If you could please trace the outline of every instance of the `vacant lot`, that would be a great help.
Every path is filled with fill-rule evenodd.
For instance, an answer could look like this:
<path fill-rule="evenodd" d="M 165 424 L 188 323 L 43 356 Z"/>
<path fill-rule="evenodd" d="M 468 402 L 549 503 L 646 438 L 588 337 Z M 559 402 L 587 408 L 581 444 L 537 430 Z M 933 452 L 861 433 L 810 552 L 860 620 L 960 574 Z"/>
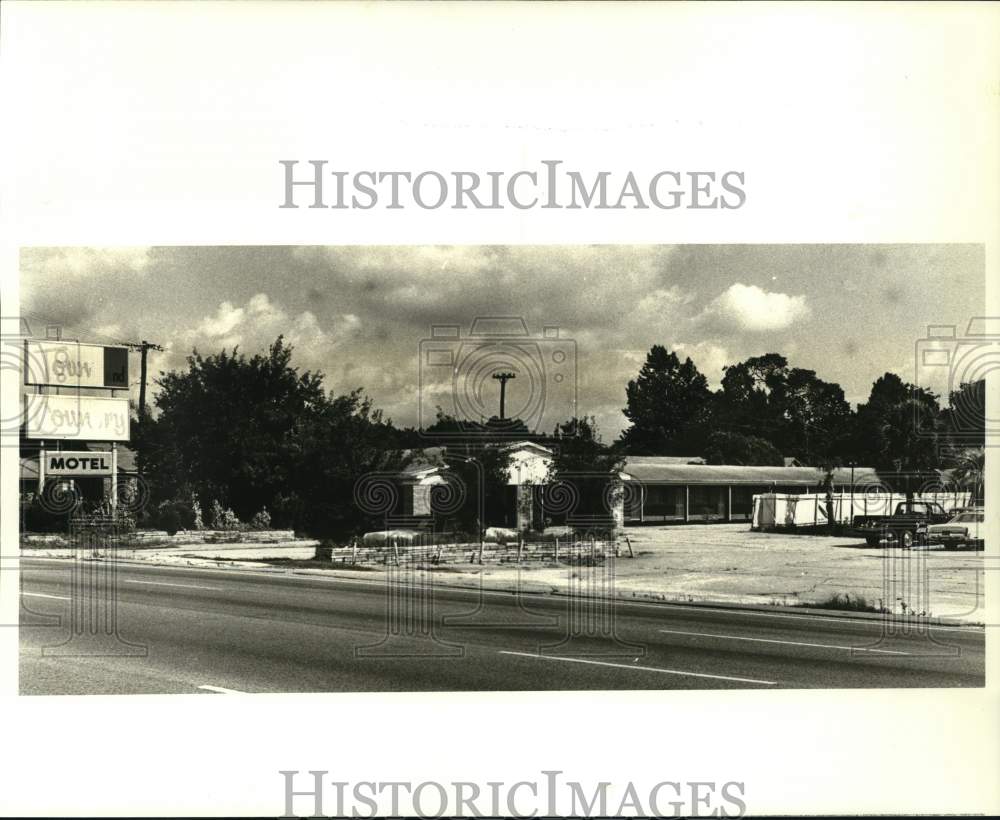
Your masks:
<path fill-rule="evenodd" d="M 620 593 L 654 588 L 669 597 L 755 603 L 820 604 L 837 595 L 864 598 L 869 605 L 886 607 L 896 612 L 927 610 L 927 615 L 975 619 L 982 605 L 979 590 L 983 552 L 889 551 L 848 538 L 751 532 L 746 524 L 704 526 L 630 528 L 627 533 L 638 558 L 618 560 L 616 577 Z"/>

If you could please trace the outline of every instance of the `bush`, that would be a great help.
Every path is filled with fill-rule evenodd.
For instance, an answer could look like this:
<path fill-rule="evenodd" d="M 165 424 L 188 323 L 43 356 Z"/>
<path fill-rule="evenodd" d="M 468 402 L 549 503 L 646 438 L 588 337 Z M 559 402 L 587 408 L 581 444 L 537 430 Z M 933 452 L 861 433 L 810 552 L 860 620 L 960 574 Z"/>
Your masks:
<path fill-rule="evenodd" d="M 54 512 L 45 505 L 37 494 L 32 493 L 29 498 L 22 501 L 22 532 L 44 533 L 67 532 L 69 512 Z"/>
<path fill-rule="evenodd" d="M 250 524 L 250 528 L 254 530 L 267 530 L 271 528 L 271 517 L 265 506 L 252 517 Z"/>
<path fill-rule="evenodd" d="M 154 519 L 154 525 L 172 535 L 183 529 L 195 529 L 195 513 L 189 500 L 173 499 L 159 503 Z"/>
<path fill-rule="evenodd" d="M 238 517 L 229 507 L 223 508 L 217 498 L 212 505 L 209 524 L 212 529 L 225 531 L 229 532 L 242 530 L 243 526 Z"/>
<path fill-rule="evenodd" d="M 867 612 L 881 612 L 879 608 L 869 604 L 863 596 L 849 593 L 841 593 L 833 593 L 824 600 L 816 604 L 801 604 L 804 606 L 814 606 L 820 608 L 848 611 Z"/>
<path fill-rule="evenodd" d="M 205 528 L 201 506 L 196 494 L 192 490 L 191 497 L 191 506 L 193 514 L 193 528 L 197 530 L 203 530 Z"/>

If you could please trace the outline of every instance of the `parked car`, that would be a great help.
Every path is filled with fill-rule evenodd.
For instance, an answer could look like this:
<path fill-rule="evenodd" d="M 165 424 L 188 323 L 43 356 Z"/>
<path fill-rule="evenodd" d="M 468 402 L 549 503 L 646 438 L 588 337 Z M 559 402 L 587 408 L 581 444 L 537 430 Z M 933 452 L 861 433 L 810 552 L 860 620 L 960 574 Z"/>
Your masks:
<path fill-rule="evenodd" d="M 933 543 L 939 543 L 958 549 L 971 549 L 982 550 L 984 546 L 983 530 L 984 520 L 984 511 L 971 509 L 960 512 L 945 523 L 933 524 L 928 527 L 928 540 Z"/>
<path fill-rule="evenodd" d="M 863 515 L 854 517 L 850 531 L 850 535 L 864 538 L 870 547 L 884 544 L 899 545 L 907 548 L 926 540 L 929 525 L 947 522 L 952 517 L 938 502 L 914 501 L 903 501 L 898 503 L 892 515 Z"/>

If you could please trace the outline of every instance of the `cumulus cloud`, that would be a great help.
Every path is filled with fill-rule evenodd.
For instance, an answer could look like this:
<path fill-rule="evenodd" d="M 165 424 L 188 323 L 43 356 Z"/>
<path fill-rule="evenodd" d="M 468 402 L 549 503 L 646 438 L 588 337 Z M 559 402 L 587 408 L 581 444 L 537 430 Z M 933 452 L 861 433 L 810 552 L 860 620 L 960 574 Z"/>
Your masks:
<path fill-rule="evenodd" d="M 27 248 L 21 250 L 21 312 L 40 335 L 49 324 L 62 324 L 66 336 L 99 342 L 148 339 L 169 348 L 149 358 L 153 376 L 161 369 L 182 368 L 193 346 L 205 355 L 238 345 L 247 355 L 262 351 L 281 333 L 296 348 L 292 359 L 299 368 L 323 371 L 327 389 L 340 393 L 362 386 L 401 425 L 416 423 L 418 406 L 448 403 L 446 386 L 430 396 L 420 392 L 418 352 L 432 325 L 455 324 L 466 329 L 480 316 L 520 316 L 536 338 L 545 327 L 558 326 L 561 340 L 576 341 L 580 412 L 597 415 L 607 438 L 627 424 L 622 414 L 627 380 L 635 377 L 651 345 L 660 344 L 692 359 L 715 387 L 723 365 L 768 352 L 782 352 L 794 365 L 815 369 L 824 378 L 840 382 L 849 396 L 866 395 L 873 378 L 894 367 L 913 378 L 913 343 L 931 323 L 958 322 L 982 313 L 984 260 L 982 246 L 825 246 L 720 245 L 434 246 Z M 918 302 L 893 299 L 900 281 L 912 281 L 935 298 Z M 831 323 L 813 333 L 811 320 L 851 315 L 850 329 Z M 508 398 L 515 400 L 527 379 L 512 381 Z M 941 390 L 938 372 L 925 374 Z M 495 389 L 483 401 L 495 405 Z"/>
<path fill-rule="evenodd" d="M 523 316 L 535 331 L 546 325 L 558 325 L 575 333 L 590 328 L 619 328 L 628 322 L 637 322 L 636 307 L 641 301 L 642 319 L 667 318 L 668 312 L 682 303 L 684 298 L 669 279 L 671 249 L 657 246 L 634 247 L 612 246 L 398 246 L 358 247 L 296 247 L 292 256 L 302 268 L 322 273 L 314 288 L 350 302 L 358 312 L 394 316 L 396 333 L 401 325 L 426 328 L 435 323 L 452 322 L 466 326 L 477 316 Z"/>
<path fill-rule="evenodd" d="M 330 353 L 350 339 L 361 325 L 360 318 L 352 314 L 343 314 L 333 317 L 328 328 L 321 327 L 316 315 L 309 310 L 293 315 L 263 293 L 256 293 L 243 305 L 235 305 L 227 300 L 220 303 L 214 312 L 206 316 L 194 327 L 178 331 L 170 341 L 165 362 L 168 366 L 179 366 L 193 348 L 208 354 L 239 346 L 242 351 L 251 355 L 265 350 L 282 334 L 286 342 L 295 348 L 294 356 L 296 363 L 310 369 L 324 369 L 324 365 L 330 361 Z"/>
<path fill-rule="evenodd" d="M 109 292 L 119 292 L 126 283 L 146 280 L 152 257 L 150 248 L 86 248 L 82 247 L 54 248 L 22 248 L 20 259 L 22 313 L 36 326 L 58 325 L 62 326 L 67 336 L 78 336 L 92 329 L 101 312 L 101 303 L 107 301 Z M 106 321 L 102 324 L 117 324 Z"/>
<path fill-rule="evenodd" d="M 767 291 L 755 285 L 747 285 L 737 282 L 711 301 L 700 316 L 705 323 L 721 328 L 730 328 L 756 332 L 784 330 L 796 322 L 810 317 L 812 313 L 804 295 L 790 295 L 783 293 Z"/>
<path fill-rule="evenodd" d="M 111 248 L 69 247 L 67 248 L 43 248 L 27 249 L 23 258 L 22 268 L 28 268 L 36 276 L 50 276 L 82 278 L 95 275 L 99 276 L 114 272 L 126 271 L 138 275 L 143 274 L 150 264 L 150 247 L 121 247 Z"/>

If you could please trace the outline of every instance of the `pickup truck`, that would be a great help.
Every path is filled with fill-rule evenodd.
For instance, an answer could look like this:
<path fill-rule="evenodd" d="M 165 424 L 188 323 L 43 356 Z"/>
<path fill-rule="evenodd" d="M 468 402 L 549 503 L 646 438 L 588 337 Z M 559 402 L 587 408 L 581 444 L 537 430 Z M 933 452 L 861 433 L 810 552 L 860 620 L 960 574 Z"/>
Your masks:
<path fill-rule="evenodd" d="M 952 516 L 937 502 L 913 501 L 903 501 L 898 503 L 892 515 L 870 516 L 855 516 L 852 523 L 850 535 L 864 538 L 869 546 L 878 546 L 884 543 L 906 547 L 911 547 L 926 540 L 929 525 L 947 522 Z"/>

